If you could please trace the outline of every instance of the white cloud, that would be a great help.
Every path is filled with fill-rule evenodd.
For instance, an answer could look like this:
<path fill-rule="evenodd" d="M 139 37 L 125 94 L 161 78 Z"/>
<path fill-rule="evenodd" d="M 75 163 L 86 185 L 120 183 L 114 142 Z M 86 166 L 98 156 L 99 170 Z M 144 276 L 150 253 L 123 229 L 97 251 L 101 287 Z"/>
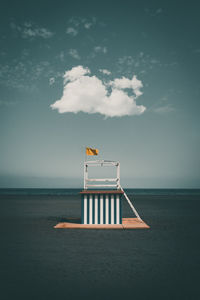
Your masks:
<path fill-rule="evenodd" d="M 53 77 L 52 76 L 49 80 L 49 85 L 53 85 L 55 82 L 55 78 Z"/>
<path fill-rule="evenodd" d="M 132 66 L 134 64 L 134 60 L 133 57 L 129 56 L 124 56 L 120 58 L 119 57 L 118 62 L 121 66 L 122 65 L 126 64 L 128 66 Z"/>
<path fill-rule="evenodd" d="M 124 74 L 130 76 L 133 72 L 134 69 L 139 75 L 139 73 L 143 74 L 148 72 L 156 68 L 165 67 L 169 67 L 174 66 L 177 64 L 171 62 L 166 64 L 162 63 L 161 61 L 154 57 L 153 57 L 149 54 L 145 54 L 144 52 L 140 51 L 138 54 L 133 57 L 131 56 L 125 56 L 118 58 L 117 63 L 117 67 L 119 74 L 123 73 Z M 145 70 L 146 71 L 141 73 L 141 70 Z"/>
<path fill-rule="evenodd" d="M 71 56 L 75 59 L 80 59 L 80 57 L 77 50 L 75 49 L 70 49 L 69 52 L 70 56 Z"/>
<path fill-rule="evenodd" d="M 105 69 L 99 69 L 100 72 L 106 75 L 110 75 L 111 73 L 109 70 Z"/>
<path fill-rule="evenodd" d="M 143 113 L 146 108 L 142 105 L 137 105 L 135 100 L 136 98 L 134 94 L 130 96 L 123 90 L 124 88 L 120 87 L 120 80 L 115 79 L 114 81 L 108 84 L 111 88 L 111 92 L 109 94 L 107 84 L 103 83 L 98 77 L 94 76 L 90 76 L 90 70 L 81 66 L 77 66 L 66 72 L 64 76 L 64 82 L 63 93 L 62 97 L 53 104 L 51 106 L 52 109 L 57 109 L 61 113 L 70 112 L 77 113 L 82 111 L 83 112 L 91 114 L 95 113 L 99 113 L 108 117 L 118 117 L 128 115 L 139 115 Z M 137 80 L 137 77 L 132 77 L 136 79 L 131 79 L 131 84 L 129 83 L 134 91 L 142 87 L 141 81 Z M 130 79 L 124 78 L 128 80 Z"/>
<path fill-rule="evenodd" d="M 76 27 L 76 28 L 80 26 L 82 26 L 86 29 L 89 29 L 96 24 L 97 21 L 95 17 L 89 18 L 83 18 L 79 17 L 81 18 L 70 18 L 69 20 L 69 24 L 74 24 L 72 25 Z"/>
<path fill-rule="evenodd" d="M 49 80 L 50 77 L 55 77 L 55 73 L 53 73 L 51 64 L 47 61 L 41 61 L 37 63 L 34 60 L 34 62 L 30 59 L 27 64 L 23 59 L 16 62 L 16 59 L 12 59 L 9 64 L 0 64 L 0 84 L 1 84 L 8 87 L 19 89 L 28 90 L 33 90 L 37 89 L 38 84 L 36 82 L 41 79 L 45 77 L 45 80 Z M 23 52 L 22 54 L 22 58 L 23 58 Z"/>
<path fill-rule="evenodd" d="M 23 36 L 24 38 L 35 37 L 41 37 L 45 39 L 52 37 L 53 33 L 48 30 L 45 28 L 25 28 L 23 32 Z"/>
<path fill-rule="evenodd" d="M 70 81 L 72 81 L 76 80 L 81 77 L 87 74 L 90 74 L 90 70 L 87 68 L 83 68 L 82 66 L 78 66 L 73 68 L 69 71 L 66 71 L 64 75 L 64 84 Z"/>
<path fill-rule="evenodd" d="M 134 75 L 132 79 L 129 79 L 125 77 L 115 79 L 109 83 L 115 88 L 118 89 L 132 89 L 133 93 L 138 97 L 143 94 L 142 93 L 140 90 L 143 86 L 141 81 L 136 78 Z"/>
<path fill-rule="evenodd" d="M 96 18 L 94 17 L 92 18 L 70 18 L 68 22 L 69 26 L 66 30 L 66 33 L 70 35 L 75 36 L 79 33 L 80 30 L 84 29 L 88 30 L 96 24 Z"/>
<path fill-rule="evenodd" d="M 78 34 L 78 30 L 72 27 L 68 27 L 66 31 L 66 33 L 70 35 L 75 36 Z"/>
<path fill-rule="evenodd" d="M 92 25 L 92 23 L 86 22 L 84 25 L 84 26 L 86 29 L 90 29 Z"/>
<path fill-rule="evenodd" d="M 106 54 L 107 53 L 107 49 L 104 45 L 104 47 L 100 46 L 96 46 L 95 48 L 94 46 L 94 51 L 97 53 L 102 53 Z"/>
<path fill-rule="evenodd" d="M 27 39 L 31 39 L 39 37 L 42 38 L 46 39 L 51 38 L 54 34 L 54 33 L 47 29 L 43 27 L 39 27 L 39 26 L 30 22 L 26 22 L 21 26 L 19 26 L 12 22 L 10 25 L 11 29 L 12 29 L 20 34 L 22 38 Z"/>
<path fill-rule="evenodd" d="M 88 56 L 89 59 L 93 59 L 99 54 L 106 54 L 107 52 L 107 48 L 104 46 L 95 46 L 92 51 Z"/>
<path fill-rule="evenodd" d="M 73 26 L 77 28 L 80 24 L 81 20 L 81 18 L 75 18 L 73 17 L 69 19 L 68 22 L 68 23 L 73 25 Z"/>

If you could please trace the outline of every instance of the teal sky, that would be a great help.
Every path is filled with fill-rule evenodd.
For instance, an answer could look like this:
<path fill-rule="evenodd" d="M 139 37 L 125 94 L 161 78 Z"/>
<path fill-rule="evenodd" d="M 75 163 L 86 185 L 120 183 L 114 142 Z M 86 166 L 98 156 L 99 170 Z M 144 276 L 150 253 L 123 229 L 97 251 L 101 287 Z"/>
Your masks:
<path fill-rule="evenodd" d="M 199 35 L 200 21 L 199 14 L 200 4 L 196 1 L 185 2 L 181 1 L 131 1 L 0 1 L 0 42 L 0 138 L 1 144 L 0 167 L 0 187 L 83 187 L 83 163 L 85 146 L 98 147 L 101 159 L 119 160 L 121 164 L 121 179 L 123 187 L 150 188 L 200 188 L 200 166 L 199 151 L 200 145 L 199 130 L 200 86 L 199 82 L 200 44 Z M 112 85 L 108 83 L 124 77 L 130 80 L 135 76 L 144 85 L 140 90 L 143 94 L 135 98 L 130 87 L 123 90 L 127 97 L 132 97 L 137 106 L 142 106 L 147 109 L 139 114 L 131 113 L 112 117 L 107 114 L 107 106 L 103 108 L 105 113 L 99 113 L 97 109 L 102 108 L 101 96 L 94 99 L 99 99 L 97 104 L 87 103 L 87 99 L 83 97 L 81 88 L 76 89 L 80 95 L 76 113 L 72 112 L 59 113 L 58 109 L 52 109 L 51 105 L 63 98 L 63 75 L 77 66 L 90 69 L 90 73 L 83 78 L 95 76 L 107 90 L 107 96 L 111 94 Z M 123 101 L 117 111 L 122 112 L 125 106 Z M 101 70 L 107 70 L 111 74 L 105 74 Z M 66 101 L 74 101 L 68 97 Z"/>

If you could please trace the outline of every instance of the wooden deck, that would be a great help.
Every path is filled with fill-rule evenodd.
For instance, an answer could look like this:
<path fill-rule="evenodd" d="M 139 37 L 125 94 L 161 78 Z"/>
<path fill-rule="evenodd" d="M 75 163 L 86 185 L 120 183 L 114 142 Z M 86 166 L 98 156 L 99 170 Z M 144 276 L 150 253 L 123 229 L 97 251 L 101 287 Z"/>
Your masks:
<path fill-rule="evenodd" d="M 82 224 L 78 223 L 66 222 L 59 223 L 53 228 L 57 228 L 76 229 L 145 229 L 150 228 L 144 221 L 140 220 L 137 218 L 122 218 L 122 224 L 97 224 Z"/>

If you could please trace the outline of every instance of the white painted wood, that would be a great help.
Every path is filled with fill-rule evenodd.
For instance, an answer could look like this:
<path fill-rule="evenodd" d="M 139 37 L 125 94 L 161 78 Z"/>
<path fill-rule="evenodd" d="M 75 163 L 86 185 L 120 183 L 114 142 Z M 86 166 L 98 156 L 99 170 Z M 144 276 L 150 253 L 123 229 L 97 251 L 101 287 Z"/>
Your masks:
<path fill-rule="evenodd" d="M 87 184 L 86 183 L 88 179 L 88 166 L 86 162 L 84 164 L 84 189 L 87 189 Z"/>
<path fill-rule="evenodd" d="M 103 195 L 100 195 L 100 224 L 103 224 Z"/>
<path fill-rule="evenodd" d="M 95 195 L 95 224 L 98 224 L 98 197 L 99 196 Z"/>
<path fill-rule="evenodd" d="M 89 187 L 117 187 L 117 184 L 107 185 L 99 185 L 93 184 L 95 185 L 91 184 L 86 186 Z"/>
<path fill-rule="evenodd" d="M 111 224 L 114 224 L 114 195 L 111 195 Z"/>
<path fill-rule="evenodd" d="M 119 209 L 120 211 L 119 203 L 120 205 L 119 201 L 119 197 L 120 196 L 116 195 L 116 224 L 117 224 L 121 223 L 119 221 Z"/>
<path fill-rule="evenodd" d="M 84 162 L 84 189 L 86 189 L 86 184 L 85 171 L 85 167 L 86 167 Z"/>
<path fill-rule="evenodd" d="M 117 186 L 118 184 L 117 188 L 120 189 L 120 164 L 118 161 L 117 170 L 117 177 L 118 181 L 117 179 Z"/>
<path fill-rule="evenodd" d="M 110 196 L 106 195 L 106 222 L 104 223 L 109 224 L 109 197 Z"/>
<path fill-rule="evenodd" d="M 99 160 L 95 160 L 97 161 L 85 161 L 84 166 L 84 189 L 86 189 L 89 187 L 116 187 L 118 190 L 120 187 L 120 166 L 119 162 L 115 161 Z M 115 178 L 89 178 L 88 171 L 88 167 L 91 166 L 95 167 L 100 166 L 106 166 L 117 167 L 117 177 Z M 116 185 L 111 185 L 107 184 L 103 185 L 92 185 L 87 183 L 92 181 L 95 182 L 116 182 Z"/>
<path fill-rule="evenodd" d="M 87 195 L 84 195 L 84 224 L 87 224 Z"/>
<path fill-rule="evenodd" d="M 109 182 L 118 181 L 118 178 L 98 178 L 100 179 L 96 178 L 92 178 L 85 180 L 89 182 L 95 181 L 94 182 L 98 181 L 96 182 L 100 181 L 98 182 L 104 182 L 108 181 Z"/>
<path fill-rule="evenodd" d="M 120 187 L 122 191 L 123 192 L 125 197 L 131 208 L 134 213 L 138 219 L 142 220 L 137 211 L 131 202 L 127 195 L 124 191 L 122 187 Z"/>
<path fill-rule="evenodd" d="M 93 198 L 91 194 L 89 197 L 89 224 L 92 224 L 92 220 L 93 218 L 92 219 L 93 213 L 92 215 L 93 207 Z"/>
<path fill-rule="evenodd" d="M 89 160 L 84 163 L 87 163 L 89 165 L 94 166 L 98 166 L 96 165 L 100 166 L 104 165 L 109 166 L 117 166 L 119 162 L 117 161 L 101 160 L 97 160 L 91 161 L 93 160 Z"/>

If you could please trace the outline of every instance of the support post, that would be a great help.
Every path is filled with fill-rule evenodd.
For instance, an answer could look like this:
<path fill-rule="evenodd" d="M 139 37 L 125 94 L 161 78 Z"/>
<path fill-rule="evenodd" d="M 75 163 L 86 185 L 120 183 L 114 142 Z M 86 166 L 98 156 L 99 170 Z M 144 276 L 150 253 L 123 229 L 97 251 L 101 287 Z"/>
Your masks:
<path fill-rule="evenodd" d="M 117 189 L 120 189 L 120 163 L 118 163 L 117 166 Z"/>
<path fill-rule="evenodd" d="M 88 166 L 86 162 L 84 162 L 84 189 L 87 189 L 87 185 L 88 173 Z"/>
<path fill-rule="evenodd" d="M 127 195 L 124 191 L 122 187 L 121 188 L 121 189 L 126 199 L 132 210 L 136 216 L 139 220 L 142 220 L 138 213 L 131 202 Z"/>

